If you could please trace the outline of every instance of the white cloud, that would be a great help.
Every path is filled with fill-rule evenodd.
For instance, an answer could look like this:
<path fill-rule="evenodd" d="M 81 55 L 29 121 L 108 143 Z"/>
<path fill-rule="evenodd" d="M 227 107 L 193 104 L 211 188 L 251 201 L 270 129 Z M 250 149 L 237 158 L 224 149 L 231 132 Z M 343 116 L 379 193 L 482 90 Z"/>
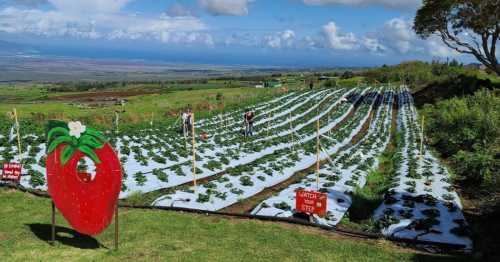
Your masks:
<path fill-rule="evenodd" d="M 323 33 L 326 39 L 328 45 L 331 49 L 340 50 L 350 50 L 358 48 L 358 41 L 353 33 L 342 33 L 339 29 L 334 22 L 330 22 L 323 26 Z"/>
<path fill-rule="evenodd" d="M 169 16 L 174 17 L 191 16 L 195 16 L 193 12 L 190 8 L 186 7 L 183 5 L 179 3 L 175 3 L 171 5 L 170 5 L 166 12 Z"/>
<path fill-rule="evenodd" d="M 431 55 L 435 57 L 452 57 L 460 55 L 459 53 L 452 49 L 451 49 L 444 44 L 441 40 L 441 39 L 435 36 L 436 37 L 432 37 L 427 40 L 427 44 L 426 46 L 429 53 Z"/>
<path fill-rule="evenodd" d="M 154 18 L 135 15 L 129 15 L 121 13 L 89 13 L 85 15 L 76 15 L 57 10 L 49 11 L 34 9 L 27 10 L 10 7 L 0 10 L 0 32 L 13 33 L 27 33 L 50 37 L 70 37 L 92 39 L 139 39 L 143 40 L 148 39 L 152 39 L 168 43 L 199 43 L 213 45 L 213 38 L 206 32 L 207 26 L 198 19 L 193 17 L 176 17 L 162 16 Z"/>
<path fill-rule="evenodd" d="M 411 51 L 414 51 L 412 45 L 417 39 L 416 35 L 413 31 L 411 27 L 411 22 L 407 21 L 400 18 L 395 18 L 386 22 L 383 27 L 379 34 L 384 43 L 401 54 L 405 54 Z"/>
<path fill-rule="evenodd" d="M 222 15 L 239 16 L 248 15 L 248 4 L 254 0 L 199 0 L 199 4 L 208 12 L 213 15 Z"/>
<path fill-rule="evenodd" d="M 378 5 L 394 9 L 400 9 L 417 8 L 422 4 L 422 0 L 301 0 L 307 5 L 320 5 L 337 4 L 348 5 L 359 6 Z"/>
<path fill-rule="evenodd" d="M 369 36 L 365 36 L 362 40 L 362 43 L 365 48 L 372 53 L 383 53 L 387 51 L 387 47 L 380 43 L 378 39 L 374 37 Z"/>
<path fill-rule="evenodd" d="M 296 36 L 294 31 L 290 30 L 286 30 L 273 35 L 269 35 L 264 37 L 264 45 L 273 48 L 292 47 L 294 43 L 295 39 Z"/>

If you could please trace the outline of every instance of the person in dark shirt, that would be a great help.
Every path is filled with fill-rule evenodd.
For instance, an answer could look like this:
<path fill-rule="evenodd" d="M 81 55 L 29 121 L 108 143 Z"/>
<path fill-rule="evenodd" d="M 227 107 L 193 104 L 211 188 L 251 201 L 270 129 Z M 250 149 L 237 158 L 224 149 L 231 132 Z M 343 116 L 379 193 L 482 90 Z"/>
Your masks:
<path fill-rule="evenodd" d="M 253 124 L 255 115 L 253 111 L 247 110 L 244 115 L 245 133 L 245 137 L 249 136 L 253 136 Z"/>

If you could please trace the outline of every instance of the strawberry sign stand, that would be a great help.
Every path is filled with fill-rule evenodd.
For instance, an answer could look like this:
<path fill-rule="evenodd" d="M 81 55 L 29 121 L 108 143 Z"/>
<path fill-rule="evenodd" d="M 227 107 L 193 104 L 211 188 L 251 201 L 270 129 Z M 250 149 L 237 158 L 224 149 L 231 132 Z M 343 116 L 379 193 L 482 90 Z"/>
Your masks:
<path fill-rule="evenodd" d="M 52 242 L 55 243 L 55 206 L 59 210 L 75 231 L 83 234 L 94 236 L 104 231 L 115 216 L 115 249 L 118 244 L 118 200 L 122 178 L 122 169 L 119 159 L 104 135 L 94 129 L 85 126 L 78 122 L 72 122 L 50 121 L 47 127 L 47 158 L 46 167 L 47 173 L 48 191 L 52 199 Z M 87 173 L 78 172 L 78 163 L 84 158 L 89 158 L 95 165 L 95 177 L 91 178 Z"/>

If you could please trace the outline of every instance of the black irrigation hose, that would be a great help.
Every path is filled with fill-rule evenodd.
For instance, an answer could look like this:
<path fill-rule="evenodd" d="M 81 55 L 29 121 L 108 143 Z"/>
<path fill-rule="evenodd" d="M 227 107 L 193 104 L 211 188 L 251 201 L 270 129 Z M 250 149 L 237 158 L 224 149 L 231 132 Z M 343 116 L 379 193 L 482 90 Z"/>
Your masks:
<path fill-rule="evenodd" d="M 176 207 L 150 206 L 137 205 L 119 204 L 119 207 L 123 208 L 149 210 L 153 210 L 172 211 L 198 214 L 224 216 L 245 219 L 255 219 L 263 221 L 282 222 L 318 228 L 331 232 L 340 234 L 346 236 L 367 239 L 385 239 L 393 242 L 409 244 L 416 246 L 420 245 L 429 246 L 433 246 L 448 251 L 457 251 L 464 250 L 467 246 L 459 244 L 442 243 L 438 242 L 414 239 L 409 239 L 397 238 L 393 236 L 385 236 L 379 233 L 372 233 L 348 230 L 336 227 L 337 226 L 326 226 L 313 223 L 300 219 L 258 215 L 230 213 L 214 211 L 210 211 L 195 209 Z M 28 189 L 20 185 L 8 183 L 0 183 L 0 187 L 4 187 L 32 194 L 39 197 L 50 198 L 47 192 L 38 190 Z"/>

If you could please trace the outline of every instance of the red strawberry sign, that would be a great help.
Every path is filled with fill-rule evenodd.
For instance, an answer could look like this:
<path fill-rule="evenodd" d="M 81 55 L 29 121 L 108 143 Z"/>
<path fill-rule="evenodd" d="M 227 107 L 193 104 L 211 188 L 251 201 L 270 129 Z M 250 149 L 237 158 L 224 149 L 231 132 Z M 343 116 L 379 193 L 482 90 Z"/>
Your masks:
<path fill-rule="evenodd" d="M 48 191 L 58 209 L 74 229 L 82 234 L 93 235 L 99 234 L 111 223 L 121 188 L 122 175 L 120 162 L 115 152 L 101 133 L 78 122 L 67 123 L 56 121 L 50 121 L 47 136 L 47 161 L 46 165 L 47 173 Z M 95 177 L 92 178 L 89 174 L 78 170 L 78 163 L 84 157 L 90 158 L 95 166 Z"/>

